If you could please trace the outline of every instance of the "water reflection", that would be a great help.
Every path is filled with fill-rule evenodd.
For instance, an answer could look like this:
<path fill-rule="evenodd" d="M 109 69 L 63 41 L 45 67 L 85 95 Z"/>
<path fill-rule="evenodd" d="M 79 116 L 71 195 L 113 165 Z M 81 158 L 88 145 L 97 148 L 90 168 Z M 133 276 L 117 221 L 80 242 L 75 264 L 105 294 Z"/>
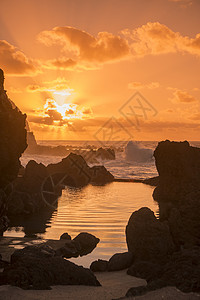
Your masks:
<path fill-rule="evenodd" d="M 39 234 L 41 238 L 54 239 L 58 239 L 62 233 L 67 232 L 73 237 L 82 232 L 89 232 L 100 238 L 100 242 L 95 250 L 89 255 L 85 257 L 76 259 L 76 263 L 83 264 L 87 266 L 92 259 L 102 258 L 107 259 L 114 253 L 126 250 L 125 228 L 129 218 L 133 211 L 137 210 L 142 207 L 147 206 L 155 212 L 158 208 L 156 203 L 152 200 L 152 193 L 154 188 L 141 183 L 134 183 L 114 182 L 104 186 L 97 186 L 89 185 L 83 188 L 66 188 L 59 200 L 57 210 L 53 211 L 44 211 L 37 215 L 30 218 L 28 216 L 22 220 L 21 218 L 11 220 L 12 228 L 3 235 L 8 236 L 19 236 L 19 231 L 17 234 L 13 229 L 14 226 L 22 228 L 21 236 L 23 237 L 23 232 L 26 234 Z"/>
<path fill-rule="evenodd" d="M 31 237 L 38 234 L 41 235 L 45 233 L 47 228 L 51 226 L 51 224 L 50 226 L 52 216 L 57 214 L 57 210 L 54 210 L 49 208 L 47 209 L 39 212 L 39 213 L 31 215 L 23 216 L 15 216 L 9 217 L 10 222 L 9 225 L 10 225 L 7 231 L 4 235 L 5 236 L 22 236 Z"/>

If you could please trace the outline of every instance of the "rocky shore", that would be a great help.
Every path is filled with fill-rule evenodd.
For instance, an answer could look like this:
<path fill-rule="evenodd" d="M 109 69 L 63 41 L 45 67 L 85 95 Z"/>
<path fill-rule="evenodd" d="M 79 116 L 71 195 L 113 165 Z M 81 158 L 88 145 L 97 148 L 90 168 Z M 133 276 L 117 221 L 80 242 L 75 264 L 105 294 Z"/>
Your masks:
<path fill-rule="evenodd" d="M 72 239 L 66 232 L 56 244 L 40 243 L 36 245 L 30 245 L 14 251 L 8 261 L 0 257 L 0 285 L 11 285 L 27 290 L 39 289 L 46 290 L 55 285 L 82 285 L 100 287 L 101 283 L 95 274 L 99 272 L 107 274 L 111 272 L 119 272 L 127 269 L 127 275 L 144 279 L 139 286 L 129 287 L 124 296 L 129 297 L 141 296 L 159 289 L 172 286 L 184 293 L 196 293 L 191 295 L 198 298 L 200 291 L 200 153 L 200 149 L 190 146 L 188 142 L 171 142 L 167 140 L 159 143 L 154 153 L 155 161 L 159 176 L 142 182 L 155 186 L 153 196 L 159 207 L 159 219 L 148 207 L 143 207 L 132 213 L 125 230 L 128 252 L 114 254 L 108 261 L 99 259 L 91 263 L 90 269 L 84 268 L 73 263 L 67 259 L 90 254 L 99 243 L 99 239 L 90 233 L 82 232 Z M 25 168 L 21 167 L 19 158 L 27 147 L 26 136 L 26 118 L 8 97 L 4 88 L 4 74 L 0 69 L 0 132 L 1 136 L 0 149 L 0 236 L 5 231 L 8 225 L 8 217 L 13 216 L 31 215 L 47 209 L 54 210 L 65 186 L 70 186 L 74 188 L 82 188 L 88 184 L 103 185 L 115 180 L 113 176 L 104 166 L 96 166 L 90 167 L 81 155 L 71 153 L 56 164 L 45 165 L 30 161 Z M 106 156 L 110 159 L 115 159 L 114 152 L 100 148 L 94 155 L 102 158 Z"/>

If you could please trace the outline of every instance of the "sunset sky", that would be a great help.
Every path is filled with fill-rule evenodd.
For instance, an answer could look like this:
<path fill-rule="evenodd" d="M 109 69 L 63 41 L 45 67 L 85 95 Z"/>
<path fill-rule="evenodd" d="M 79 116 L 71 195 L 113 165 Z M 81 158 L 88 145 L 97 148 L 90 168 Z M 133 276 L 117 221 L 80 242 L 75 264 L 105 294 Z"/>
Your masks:
<path fill-rule="evenodd" d="M 153 140 L 169 139 L 176 140 L 200 140 L 200 0 L 42 0 L 0 0 L 0 67 L 4 70 L 6 79 L 5 85 L 8 95 L 27 116 L 30 128 L 34 132 L 37 139 L 53 139 L 92 140 L 104 138 L 106 134 L 112 139 L 111 132 L 116 130 L 116 135 L 120 139 Z"/>

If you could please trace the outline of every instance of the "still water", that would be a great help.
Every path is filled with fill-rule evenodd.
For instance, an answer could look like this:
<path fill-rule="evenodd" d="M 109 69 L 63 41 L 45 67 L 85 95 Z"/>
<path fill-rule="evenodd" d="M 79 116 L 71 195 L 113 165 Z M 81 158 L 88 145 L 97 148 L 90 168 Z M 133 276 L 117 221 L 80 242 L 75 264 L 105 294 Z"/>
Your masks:
<path fill-rule="evenodd" d="M 104 186 L 99 186 L 89 185 L 81 189 L 70 188 L 66 187 L 58 201 L 57 209 L 51 214 L 39 215 L 23 221 L 23 226 L 16 226 L 19 222 L 13 223 L 7 232 L 3 236 L 14 236 L 23 237 L 25 233 L 29 232 L 36 233 L 42 238 L 47 239 L 58 239 L 63 232 L 68 232 L 73 238 L 81 232 L 87 232 L 93 234 L 100 239 L 100 242 L 95 250 L 90 254 L 81 258 L 71 259 L 81 265 L 88 266 L 94 260 L 99 258 L 104 259 L 109 259 L 114 253 L 126 251 L 125 227 L 132 212 L 146 205 L 156 213 L 158 208 L 152 197 L 153 187 L 140 183 L 113 182 Z"/>

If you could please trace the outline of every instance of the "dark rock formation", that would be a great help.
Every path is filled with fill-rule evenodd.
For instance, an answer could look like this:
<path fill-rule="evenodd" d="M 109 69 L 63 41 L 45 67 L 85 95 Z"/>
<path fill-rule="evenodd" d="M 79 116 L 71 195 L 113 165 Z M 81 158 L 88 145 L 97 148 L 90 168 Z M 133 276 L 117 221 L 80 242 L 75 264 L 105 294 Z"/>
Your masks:
<path fill-rule="evenodd" d="M 154 177 L 150 178 L 149 178 L 142 180 L 142 183 L 153 186 L 158 186 L 159 182 L 159 176 Z"/>
<path fill-rule="evenodd" d="M 108 183 L 114 181 L 114 176 L 108 171 L 107 170 L 104 166 L 93 166 L 91 169 L 91 182 L 96 184 L 100 184 L 100 185 Z"/>
<path fill-rule="evenodd" d="M 182 251 L 176 252 L 171 256 L 165 259 L 165 261 L 161 263 L 141 262 L 134 263 L 134 265 L 126 272 L 130 275 L 137 277 L 142 278 L 147 280 L 147 286 L 132 288 L 127 292 L 127 296 L 134 296 L 144 294 L 149 291 L 161 288 L 165 286 L 175 286 L 181 291 L 186 293 L 191 292 L 195 292 L 199 293 L 200 289 L 200 254 L 199 247 L 195 247 L 190 249 L 185 249 Z"/>
<path fill-rule="evenodd" d="M 152 260 L 159 259 L 173 252 L 175 248 L 170 234 L 169 227 L 166 223 L 162 223 L 158 220 L 156 218 L 153 212 L 148 208 L 144 207 L 136 211 L 132 214 L 128 222 L 126 229 L 126 238 L 129 251 L 133 253 L 136 259 L 143 260 Z"/>
<path fill-rule="evenodd" d="M 200 217 L 199 219 L 200 211 L 200 148 L 191 147 L 188 142 L 174 142 L 166 141 L 159 143 L 154 153 L 156 165 L 159 173 L 159 183 L 154 191 L 153 196 L 159 205 L 160 220 L 168 220 L 171 232 L 175 243 L 181 245 L 187 244 L 188 245 L 200 245 Z"/>
<path fill-rule="evenodd" d="M 147 286 L 132 288 L 127 292 L 127 296 L 135 296 L 143 294 L 149 291 L 161 288 L 165 286 L 175 286 L 183 292 L 200 292 L 200 186 L 200 149 L 190 146 L 188 142 L 174 142 L 166 141 L 158 144 L 154 154 L 159 176 L 159 182 L 153 193 L 154 199 L 159 203 L 159 220 L 156 220 L 152 212 L 146 208 L 143 208 L 137 212 L 133 213 L 130 219 L 126 229 L 128 247 L 134 254 L 137 258 L 129 269 L 128 274 L 146 279 L 148 283 Z"/>
<path fill-rule="evenodd" d="M 64 184 L 69 185 L 76 187 L 79 187 L 87 185 L 90 181 L 91 179 L 90 168 L 82 156 L 71 153 L 59 163 L 55 164 L 51 164 L 47 166 L 47 170 L 50 175 L 58 173 L 67 174 L 68 174 L 68 176 L 65 180 Z"/>
<path fill-rule="evenodd" d="M 61 145 L 53 147 L 54 146 L 38 145 L 33 132 L 32 132 L 28 130 L 27 133 L 27 140 L 28 146 L 25 153 L 28 154 L 35 155 L 46 155 L 51 156 L 49 155 L 56 156 L 62 156 L 64 157 L 68 155 L 69 154 L 69 150 L 66 149 L 66 147 Z"/>
<path fill-rule="evenodd" d="M 11 100 L 7 96 L 6 92 L 4 89 L 4 75 L 2 70 L 0 68 L 0 138 L 1 136 L 0 145 L 0 188 L 4 188 L 5 186 L 16 178 L 20 167 L 20 163 L 19 159 L 21 155 L 27 147 L 26 138 L 26 131 L 25 127 L 26 115 L 21 113 L 17 107 L 12 104 Z"/>
<path fill-rule="evenodd" d="M 99 148 L 96 152 L 96 157 L 101 159 L 104 160 L 115 160 L 115 153 L 114 149 L 108 148 L 101 148 L 103 147 Z"/>
<path fill-rule="evenodd" d="M 8 226 L 8 220 L 5 215 L 6 213 L 6 209 L 5 205 L 6 201 L 6 197 L 2 197 L 3 192 L 1 189 L 3 189 L 11 182 L 16 178 L 19 171 L 20 165 L 19 159 L 21 155 L 27 147 L 26 138 L 26 131 L 25 127 L 26 115 L 21 113 L 17 107 L 14 104 L 8 97 L 4 88 L 4 75 L 3 70 L 0 69 L 0 236 L 1 236 Z"/>
<path fill-rule="evenodd" d="M 99 259 L 97 261 L 93 261 L 90 266 L 90 269 L 94 272 L 104 272 L 108 270 L 108 261 Z"/>
<path fill-rule="evenodd" d="M 56 254 L 57 256 L 61 256 L 67 258 L 67 259 L 70 258 L 74 257 L 75 258 L 79 256 L 80 255 L 80 251 L 81 249 L 79 243 L 77 246 L 77 243 L 75 241 L 71 240 L 67 240 L 64 246 L 58 249 L 57 248 Z"/>
<path fill-rule="evenodd" d="M 123 270 L 131 266 L 133 262 L 134 258 L 133 253 L 129 252 L 125 252 L 123 253 L 117 253 L 112 256 L 109 260 L 108 265 L 108 271 L 116 271 Z"/>
<path fill-rule="evenodd" d="M 60 241 L 62 239 L 71 240 L 71 236 L 67 233 L 63 233 L 60 237 Z"/>
<path fill-rule="evenodd" d="M 0 273 L 0 285 L 8 284 L 20 287 L 24 289 L 50 289 L 50 286 L 55 285 L 85 285 L 100 286 L 100 284 L 92 272 L 88 269 L 78 266 L 73 263 L 66 260 L 60 257 L 56 257 L 54 250 L 49 247 L 43 245 L 39 247 L 35 246 L 27 247 L 29 249 L 16 250 L 11 258 L 11 263 L 9 266 L 5 267 L 3 273 Z"/>
<path fill-rule="evenodd" d="M 42 164 L 39 164 L 34 161 L 29 161 L 26 167 L 23 171 L 23 175 L 15 180 L 7 189 L 8 215 L 25 214 L 33 214 L 42 209 L 47 207 L 56 209 L 57 199 L 62 194 L 62 190 L 66 186 L 76 187 L 80 188 L 90 183 L 104 184 L 114 180 L 114 176 L 103 167 L 95 167 L 98 169 L 96 173 L 94 168 L 89 167 L 83 157 L 72 153 L 60 162 L 56 164 L 51 164 L 46 167 Z"/>
<path fill-rule="evenodd" d="M 73 240 L 67 239 L 65 245 L 58 249 L 57 248 L 56 255 L 61 256 L 66 258 L 70 258 L 75 257 L 86 255 L 92 252 L 99 242 L 100 240 L 93 235 L 85 232 L 81 232 L 83 233 L 78 234 Z M 68 237 L 72 238 L 69 236 L 68 236 Z"/>
<path fill-rule="evenodd" d="M 92 252 L 95 247 L 96 247 L 100 240 L 93 235 L 85 232 L 82 232 L 76 236 L 73 240 L 76 244 L 78 249 L 79 249 L 80 256 L 86 255 Z"/>

